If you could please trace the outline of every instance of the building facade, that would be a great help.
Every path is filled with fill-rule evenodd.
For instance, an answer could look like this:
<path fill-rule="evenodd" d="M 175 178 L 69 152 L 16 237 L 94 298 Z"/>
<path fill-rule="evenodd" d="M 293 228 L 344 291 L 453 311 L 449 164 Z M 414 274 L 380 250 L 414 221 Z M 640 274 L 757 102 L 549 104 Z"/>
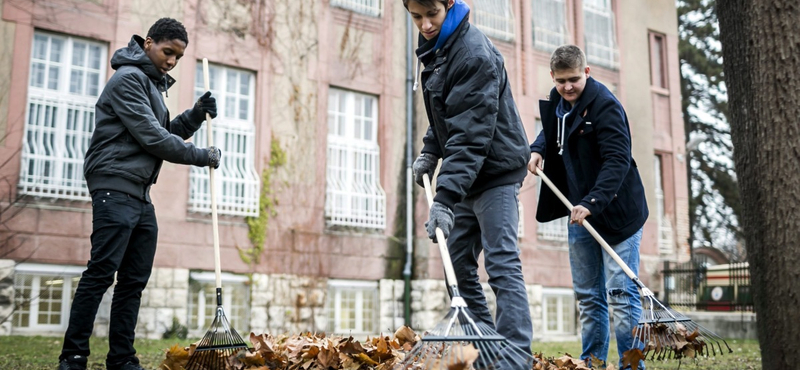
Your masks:
<path fill-rule="evenodd" d="M 438 249 L 427 240 L 423 226 L 428 209 L 419 187 L 407 194 L 407 162 L 418 154 L 426 122 L 420 95 L 409 95 L 411 52 L 416 46 L 416 29 L 410 33 L 413 43 L 409 50 L 409 20 L 401 0 L 248 1 L 182 2 L 87 0 L 0 0 L 0 87 L 0 196 L 0 332 L 6 334 L 59 334 L 65 331 L 72 294 L 89 257 L 92 221 L 90 198 L 82 174 L 82 162 L 94 126 L 94 103 L 113 72 L 108 62 L 114 51 L 126 45 L 133 34 L 145 35 L 152 22 L 167 15 L 185 24 L 190 39 L 185 55 L 171 75 L 178 81 L 164 98 L 173 116 L 188 108 L 203 92 L 202 58 L 210 60 L 210 85 L 220 112 L 212 127 L 215 143 L 224 152 L 217 183 L 225 310 L 239 332 L 274 333 L 313 331 L 359 334 L 386 333 L 407 322 L 417 329 L 430 328 L 449 308 Z M 538 101 L 550 92 L 549 55 L 559 44 L 574 43 L 586 49 L 593 76 L 609 86 L 622 102 L 630 117 L 635 157 L 645 183 L 651 215 L 643 233 L 641 279 L 655 291 L 660 287 L 660 261 L 688 259 L 688 199 L 677 51 L 677 19 L 673 0 L 467 0 L 472 9 L 470 21 L 486 33 L 505 57 L 514 95 L 530 140 L 539 132 Z M 188 327 L 195 336 L 204 332 L 214 316 L 214 272 L 207 169 L 165 164 L 151 193 L 161 227 L 153 277 L 144 293 L 137 333 L 157 338 L 175 323 Z M 540 225 L 535 220 L 538 180 L 530 175 L 522 186 L 520 244 L 536 338 L 573 337 L 578 331 L 566 244 L 566 219 Z M 107 330 L 110 290 L 94 328 L 100 336 Z M 206 125 L 191 140 L 204 147 Z M 407 284 L 403 271 L 412 273 Z"/>

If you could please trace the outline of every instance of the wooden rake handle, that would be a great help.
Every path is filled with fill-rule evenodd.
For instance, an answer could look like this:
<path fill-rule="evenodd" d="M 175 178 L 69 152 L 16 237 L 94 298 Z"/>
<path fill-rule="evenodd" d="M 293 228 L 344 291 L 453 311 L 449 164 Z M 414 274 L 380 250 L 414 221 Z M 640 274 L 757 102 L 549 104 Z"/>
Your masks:
<path fill-rule="evenodd" d="M 585 219 L 582 224 L 612 258 L 623 270 L 629 278 L 633 280 L 641 289 L 647 289 L 641 282 L 636 275 L 611 247 Z M 570 211 L 574 208 L 572 204 L 568 200 L 543 172 L 536 168 L 536 174 L 538 174 L 551 190 L 562 202 Z"/>
<path fill-rule="evenodd" d="M 455 276 L 454 269 L 447 246 L 446 239 L 442 230 L 438 226 L 435 230 L 437 242 L 444 266 L 446 282 L 451 288 L 457 287 L 457 281 Z M 426 198 L 430 208 L 432 206 L 434 201 L 431 189 L 431 183 L 429 175 L 427 173 L 423 175 L 423 181 L 426 194 Z"/>
<path fill-rule="evenodd" d="M 215 168 L 209 165 L 209 186 L 212 218 L 213 240 L 215 264 L 215 269 L 216 287 L 221 289 L 221 271 L 219 238 L 218 221 L 216 198 Z M 210 91 L 209 66 L 207 58 L 203 58 L 203 79 L 205 91 Z M 206 113 L 208 147 L 213 146 L 212 119 L 209 113 Z"/>

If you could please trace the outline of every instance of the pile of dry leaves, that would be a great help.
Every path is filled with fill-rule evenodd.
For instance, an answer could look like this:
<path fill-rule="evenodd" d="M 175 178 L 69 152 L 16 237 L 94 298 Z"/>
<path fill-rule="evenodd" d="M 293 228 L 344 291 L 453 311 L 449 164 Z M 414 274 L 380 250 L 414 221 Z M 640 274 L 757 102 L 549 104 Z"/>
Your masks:
<path fill-rule="evenodd" d="M 327 336 L 323 334 L 307 333 L 289 336 L 282 335 L 277 337 L 267 334 L 250 334 L 251 350 L 244 350 L 226 359 L 226 370 L 390 370 L 403 361 L 405 354 L 411 350 L 421 338 L 411 329 L 404 325 L 392 335 L 369 338 L 362 343 L 351 337 Z M 589 364 L 568 354 L 558 358 L 549 358 L 537 352 L 533 370 L 589 370 Z M 176 345 L 166 351 L 166 355 L 159 368 L 161 370 L 183 370 L 196 345 L 185 347 Z M 682 357 L 694 357 L 700 350 L 704 344 L 696 341 L 696 333 L 677 333 L 682 339 L 671 344 L 675 353 Z M 645 359 L 645 355 L 641 350 L 635 349 L 623 353 L 623 363 L 631 366 L 632 370 L 638 370 L 639 360 Z M 436 368 L 426 370 L 468 370 L 474 358 L 467 358 L 457 363 L 437 363 Z M 649 341 L 646 350 L 664 350 L 663 343 Z M 602 361 L 592 357 L 592 368 L 602 368 Z M 608 365 L 607 370 L 616 370 L 616 366 Z M 665 328 L 653 328 L 658 331 Z"/>

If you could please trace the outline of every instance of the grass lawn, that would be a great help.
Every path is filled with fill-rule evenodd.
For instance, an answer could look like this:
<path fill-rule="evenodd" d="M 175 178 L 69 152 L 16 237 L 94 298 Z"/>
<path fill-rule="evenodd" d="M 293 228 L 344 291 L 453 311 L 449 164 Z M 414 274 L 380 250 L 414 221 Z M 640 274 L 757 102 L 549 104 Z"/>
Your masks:
<path fill-rule="evenodd" d="M 55 370 L 62 343 L 62 337 L 20 336 L 0 336 L 0 370 Z M 714 358 L 703 358 L 696 360 L 684 360 L 680 365 L 680 370 L 761 370 L 761 358 L 757 341 L 728 340 L 728 344 L 735 352 Z M 186 345 L 196 340 L 166 339 L 168 340 L 136 340 L 136 347 L 143 367 L 149 370 L 157 368 L 164 356 L 164 350 L 176 343 Z M 580 342 L 535 342 L 533 346 L 534 351 L 543 353 L 545 357 L 561 357 L 565 352 L 576 358 L 580 355 Z M 108 346 L 105 338 L 91 338 L 91 350 L 93 354 L 90 358 L 89 369 L 96 370 L 105 370 L 104 361 Z M 647 370 L 679 370 L 678 362 L 674 361 L 658 363 L 647 361 Z M 618 357 L 615 349 L 608 360 L 616 364 Z M 615 348 L 615 342 L 610 347 Z"/>

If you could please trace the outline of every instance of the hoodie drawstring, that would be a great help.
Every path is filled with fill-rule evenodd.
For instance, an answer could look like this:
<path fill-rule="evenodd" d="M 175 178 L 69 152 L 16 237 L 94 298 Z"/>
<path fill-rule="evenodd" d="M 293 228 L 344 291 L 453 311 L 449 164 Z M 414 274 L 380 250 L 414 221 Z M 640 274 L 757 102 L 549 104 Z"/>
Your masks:
<path fill-rule="evenodd" d="M 563 148 L 565 144 L 565 127 L 566 127 L 565 123 L 568 117 L 569 112 L 564 115 L 564 118 L 557 118 L 557 142 L 559 149 L 559 155 L 563 155 Z"/>
<path fill-rule="evenodd" d="M 420 61 L 417 57 L 417 62 L 415 67 L 414 78 L 414 83 L 412 89 L 412 91 L 417 91 L 417 90 L 419 83 L 419 71 L 421 63 L 421 59 Z"/>

